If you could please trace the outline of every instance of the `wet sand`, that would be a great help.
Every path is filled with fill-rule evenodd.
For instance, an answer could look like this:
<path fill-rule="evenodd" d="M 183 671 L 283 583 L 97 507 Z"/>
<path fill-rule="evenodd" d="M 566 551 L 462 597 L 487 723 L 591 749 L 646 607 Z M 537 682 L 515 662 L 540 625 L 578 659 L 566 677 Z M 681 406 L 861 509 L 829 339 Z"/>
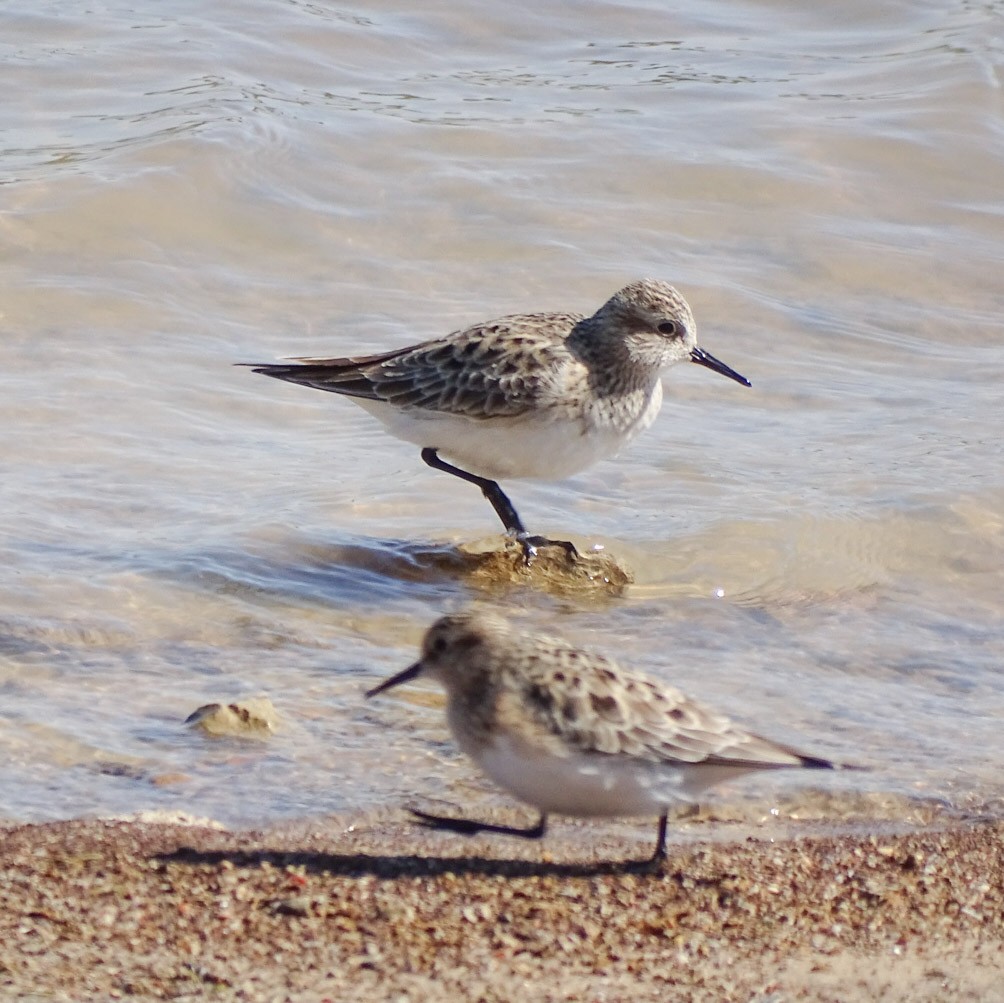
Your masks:
<path fill-rule="evenodd" d="M 650 845 L 609 834 L 609 826 L 564 822 L 544 844 L 427 832 L 390 813 L 330 817 L 266 832 L 231 833 L 204 827 L 105 821 L 75 821 L 5 828 L 0 846 L 0 996 L 31 999 L 398 1000 L 547 1000 L 666 1001 L 1004 1000 L 1004 822 L 945 823 L 921 832 L 826 835 L 749 830 L 738 840 L 709 826 L 706 841 L 670 846 L 670 858 L 658 874 L 636 873 L 617 861 L 645 856 Z"/>

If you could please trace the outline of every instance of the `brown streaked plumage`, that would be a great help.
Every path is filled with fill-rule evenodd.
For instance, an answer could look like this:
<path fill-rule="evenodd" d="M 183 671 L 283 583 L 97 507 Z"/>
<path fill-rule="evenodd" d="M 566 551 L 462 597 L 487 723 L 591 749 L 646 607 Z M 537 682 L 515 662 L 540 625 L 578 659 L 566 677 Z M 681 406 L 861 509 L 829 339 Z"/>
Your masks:
<path fill-rule="evenodd" d="M 661 371 L 686 358 L 749 386 L 749 381 L 697 346 L 695 322 L 689 306 L 677 290 L 665 282 L 647 279 L 625 286 L 590 317 L 571 313 L 544 313 L 507 316 L 410 347 L 363 357 L 298 359 L 278 364 L 250 364 L 256 373 L 347 396 L 378 418 L 393 435 L 420 446 L 424 462 L 479 486 L 508 531 L 522 541 L 528 561 L 544 539 L 530 535 L 497 481 L 503 478 L 561 479 L 613 454 L 653 422 L 662 404 Z"/>
<path fill-rule="evenodd" d="M 424 821 L 463 832 L 496 831 L 542 836 L 549 812 L 578 816 L 659 815 L 659 836 L 653 862 L 664 857 L 667 811 L 675 802 L 691 800 L 714 784 L 751 772 L 783 768 L 839 769 L 825 758 L 808 755 L 737 726 L 729 718 L 644 675 L 621 668 L 615 661 L 553 636 L 524 633 L 500 617 L 478 612 L 442 616 L 426 633 L 419 662 L 367 692 L 368 697 L 422 675 L 436 680 L 447 690 L 447 720 L 458 745 L 498 784 L 542 813 L 539 823 L 529 831 L 419 814 Z"/>

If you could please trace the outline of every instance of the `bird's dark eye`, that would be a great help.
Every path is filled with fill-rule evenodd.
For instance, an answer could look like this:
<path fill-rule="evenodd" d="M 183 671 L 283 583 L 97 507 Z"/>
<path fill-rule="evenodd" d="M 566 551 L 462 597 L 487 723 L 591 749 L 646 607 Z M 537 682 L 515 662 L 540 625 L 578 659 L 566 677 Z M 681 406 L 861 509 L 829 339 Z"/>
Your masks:
<path fill-rule="evenodd" d="M 657 330 L 661 333 L 668 336 L 674 336 L 678 335 L 679 331 L 678 325 L 674 322 L 670 321 L 665 321 L 657 324 Z"/>
<path fill-rule="evenodd" d="M 447 648 L 447 641 L 442 637 L 436 637 L 431 644 L 431 651 L 435 654 L 440 654 Z"/>

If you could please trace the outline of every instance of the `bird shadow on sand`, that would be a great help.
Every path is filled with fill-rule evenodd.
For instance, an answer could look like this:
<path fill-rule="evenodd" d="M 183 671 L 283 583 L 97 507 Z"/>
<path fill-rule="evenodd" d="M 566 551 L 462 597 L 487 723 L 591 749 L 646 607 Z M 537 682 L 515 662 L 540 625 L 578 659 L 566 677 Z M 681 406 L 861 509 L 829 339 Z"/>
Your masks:
<path fill-rule="evenodd" d="M 199 850 L 189 847 L 181 847 L 173 851 L 154 855 L 159 863 L 195 867 L 229 865 L 235 868 L 256 869 L 266 865 L 279 869 L 290 867 L 301 868 L 308 873 L 335 875 L 350 878 L 371 876 L 388 879 L 421 877 L 430 878 L 448 874 L 506 878 L 584 878 L 608 876 L 670 873 L 666 862 L 653 864 L 650 860 L 603 861 L 578 863 L 478 857 L 472 856 L 446 857 L 409 854 L 326 853 L 322 852 L 277 850 Z"/>

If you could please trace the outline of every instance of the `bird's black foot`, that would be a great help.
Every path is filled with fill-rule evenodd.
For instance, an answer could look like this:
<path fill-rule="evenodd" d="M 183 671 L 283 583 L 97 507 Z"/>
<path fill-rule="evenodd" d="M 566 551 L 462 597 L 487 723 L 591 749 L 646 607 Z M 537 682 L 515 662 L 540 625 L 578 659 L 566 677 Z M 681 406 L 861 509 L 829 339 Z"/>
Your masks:
<path fill-rule="evenodd" d="M 629 862 L 626 866 L 629 871 L 633 873 L 649 874 L 660 873 L 667 858 L 666 848 L 668 825 L 668 816 L 664 813 L 659 820 L 657 843 L 652 856 L 640 861 Z"/>
<path fill-rule="evenodd" d="M 516 534 L 515 538 L 523 550 L 525 564 L 528 568 L 538 554 L 538 549 L 542 547 L 560 547 L 565 550 L 569 560 L 573 560 L 579 557 L 577 549 L 570 541 L 553 540 L 539 535 L 531 535 L 524 532 Z"/>
<path fill-rule="evenodd" d="M 436 815 L 412 808 L 410 812 L 420 824 L 429 828 L 448 831 L 466 835 L 473 835 L 483 832 L 488 832 L 531 839 L 542 838 L 546 830 L 546 815 L 542 814 L 536 825 L 525 829 L 482 822 L 474 820 L 441 816 Z"/>
<path fill-rule="evenodd" d="M 665 853 L 658 853 L 642 860 L 628 861 L 624 863 L 624 868 L 627 872 L 635 874 L 657 874 L 661 872 L 665 864 L 667 858 Z"/>

